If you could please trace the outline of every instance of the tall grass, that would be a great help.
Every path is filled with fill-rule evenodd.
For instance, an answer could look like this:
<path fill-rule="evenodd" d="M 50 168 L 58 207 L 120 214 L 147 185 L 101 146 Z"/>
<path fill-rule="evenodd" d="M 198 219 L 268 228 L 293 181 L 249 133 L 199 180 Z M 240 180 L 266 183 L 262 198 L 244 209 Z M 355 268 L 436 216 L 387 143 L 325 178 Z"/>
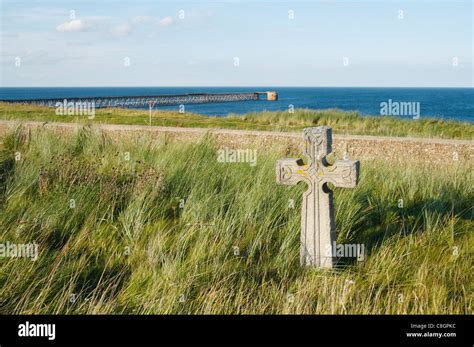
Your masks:
<path fill-rule="evenodd" d="M 247 124 L 262 127 L 268 127 L 272 130 L 279 130 L 283 131 L 294 130 L 299 130 L 304 128 L 313 126 L 326 125 L 330 127 L 338 134 L 387 136 L 443 138 L 464 139 L 474 139 L 474 123 L 424 117 L 417 120 L 409 118 L 386 116 L 365 116 L 361 115 L 357 112 L 352 112 L 335 109 L 320 110 L 306 109 L 296 109 L 293 114 L 287 111 L 265 112 L 254 112 L 246 114 L 242 116 L 230 115 L 229 119 L 240 119 Z"/>
<path fill-rule="evenodd" d="M 472 164 L 436 168 L 416 163 L 363 162 L 360 183 L 356 189 L 335 189 L 335 204 L 339 243 L 363 243 L 369 253 L 365 261 L 342 258 L 333 272 L 299 267 L 299 234 L 302 185 L 289 188 L 275 184 L 275 161 L 283 155 L 271 150 L 259 151 L 257 165 L 217 162 L 217 146 L 209 139 L 197 144 L 169 144 L 153 141 L 146 136 L 117 142 L 87 126 L 72 135 L 60 137 L 50 130 L 26 131 L 18 127 L 5 135 L 0 153 L 0 242 L 26 243 L 36 241 L 41 254 L 36 262 L 26 258 L 0 258 L 0 313 L 305 313 L 467 313 L 472 311 L 472 250 L 474 245 L 472 211 Z M 291 208 L 289 199 L 294 199 L 295 207 Z"/>
<path fill-rule="evenodd" d="M 417 120 L 408 118 L 385 116 L 363 116 L 356 112 L 351 112 L 334 109 L 319 110 L 305 109 L 296 109 L 293 114 L 286 111 L 272 111 L 254 112 L 241 115 L 230 114 L 222 117 L 208 116 L 190 113 L 181 113 L 169 110 L 152 110 L 151 125 L 160 126 L 194 127 L 279 131 L 298 131 L 306 127 L 325 125 L 330 126 L 336 134 L 414 137 L 421 137 L 455 139 L 474 139 L 474 123 L 432 118 L 424 116 Z M 150 116 L 148 110 L 134 109 L 97 109 L 94 119 L 89 119 L 85 116 L 64 116 L 55 114 L 55 108 L 42 107 L 30 105 L 14 105 L 0 102 L 0 119 L 7 120 L 72 122 L 87 124 L 109 124 L 150 125 Z"/>

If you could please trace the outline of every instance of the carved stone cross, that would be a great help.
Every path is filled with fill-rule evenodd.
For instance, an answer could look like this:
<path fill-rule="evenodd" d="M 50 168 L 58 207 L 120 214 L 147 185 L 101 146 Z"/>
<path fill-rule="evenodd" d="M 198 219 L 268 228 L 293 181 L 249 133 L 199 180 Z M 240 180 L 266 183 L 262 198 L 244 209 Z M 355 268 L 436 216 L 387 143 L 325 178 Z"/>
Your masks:
<path fill-rule="evenodd" d="M 288 158 L 277 161 L 276 171 L 277 183 L 287 185 L 295 185 L 301 181 L 307 182 L 309 188 L 303 195 L 301 223 L 301 244 L 300 259 L 302 265 L 326 268 L 332 268 L 334 264 L 333 244 L 336 240 L 336 233 L 334 221 L 334 214 L 332 190 L 328 187 L 327 183 L 331 183 L 337 187 L 354 188 L 357 184 L 360 166 L 359 161 L 339 160 L 332 165 L 328 164 L 326 157 L 332 150 L 332 129 L 326 126 L 306 128 L 303 135 L 304 145 L 304 154 L 309 158 L 306 166 L 301 159 Z"/>

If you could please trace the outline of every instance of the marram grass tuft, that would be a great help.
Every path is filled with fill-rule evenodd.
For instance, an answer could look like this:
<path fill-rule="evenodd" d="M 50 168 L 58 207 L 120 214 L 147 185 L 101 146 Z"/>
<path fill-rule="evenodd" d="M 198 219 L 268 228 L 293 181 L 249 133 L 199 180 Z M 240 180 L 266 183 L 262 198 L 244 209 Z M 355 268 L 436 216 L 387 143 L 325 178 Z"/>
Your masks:
<path fill-rule="evenodd" d="M 0 313 L 75 313 L 133 313 L 232 314 L 247 313 L 370 314 L 383 313 L 406 314 L 446 314 L 471 313 L 473 302 L 473 228 L 472 165 L 462 164 L 435 168 L 423 163 L 390 164 L 384 161 L 361 162 L 361 183 L 353 190 L 336 189 L 334 193 L 338 242 L 364 244 L 367 253 L 365 261 L 342 258 L 333 272 L 299 268 L 299 239 L 301 196 L 305 185 L 290 188 L 275 183 L 275 161 L 284 155 L 270 150 L 258 151 L 257 165 L 218 162 L 216 145 L 209 139 L 197 144 L 167 144 L 153 141 L 145 135 L 140 138 L 115 141 L 88 126 L 72 135 L 59 136 L 54 131 L 42 129 L 27 131 L 19 127 L 7 133 L 0 148 L 0 243 L 38 243 L 39 259 L 0 257 Z"/>

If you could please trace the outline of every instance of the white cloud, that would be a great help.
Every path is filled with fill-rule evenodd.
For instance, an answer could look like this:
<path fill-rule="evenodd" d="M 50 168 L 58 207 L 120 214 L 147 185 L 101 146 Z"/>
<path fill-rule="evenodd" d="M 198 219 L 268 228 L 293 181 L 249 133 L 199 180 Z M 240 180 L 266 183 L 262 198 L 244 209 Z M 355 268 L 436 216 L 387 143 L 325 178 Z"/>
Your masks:
<path fill-rule="evenodd" d="M 136 24 L 143 24 L 148 23 L 154 21 L 154 18 L 150 16 L 136 16 L 132 18 L 132 22 Z"/>
<path fill-rule="evenodd" d="M 208 11 L 207 12 L 199 11 L 192 11 L 188 12 L 184 12 L 182 18 L 175 16 L 167 16 L 160 19 L 160 18 L 155 17 L 147 15 L 142 15 L 134 16 L 131 20 L 131 24 L 137 24 L 142 25 L 151 24 L 160 27 L 165 27 L 177 25 L 185 25 L 189 27 L 189 25 L 199 25 L 199 21 L 200 22 L 213 15 L 213 13 Z"/>
<path fill-rule="evenodd" d="M 74 20 L 73 20 L 61 24 L 56 27 L 56 30 L 60 32 L 65 32 L 82 31 L 90 28 L 91 24 L 88 22 L 78 19 Z"/>
<path fill-rule="evenodd" d="M 175 18 L 169 16 L 162 18 L 161 19 L 156 17 L 144 15 L 145 16 L 134 16 L 131 21 L 134 24 L 148 24 L 150 23 L 156 25 L 165 27 L 168 26 L 175 24 L 176 22 Z"/>
<path fill-rule="evenodd" d="M 168 16 L 169 17 L 166 17 L 160 20 L 159 23 L 160 26 L 169 26 L 173 24 L 174 23 L 174 19 L 172 17 Z"/>
<path fill-rule="evenodd" d="M 129 34 L 131 30 L 131 27 L 128 22 L 125 22 L 125 23 L 118 25 L 111 29 L 112 34 L 116 35 L 117 36 L 125 36 Z"/>

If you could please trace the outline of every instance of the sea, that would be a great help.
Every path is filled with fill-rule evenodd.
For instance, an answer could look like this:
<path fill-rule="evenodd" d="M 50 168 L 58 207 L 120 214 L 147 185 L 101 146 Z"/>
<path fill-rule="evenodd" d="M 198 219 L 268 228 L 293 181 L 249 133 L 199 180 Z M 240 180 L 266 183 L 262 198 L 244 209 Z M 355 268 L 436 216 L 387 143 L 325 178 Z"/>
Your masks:
<path fill-rule="evenodd" d="M 277 91 L 279 97 L 277 101 L 267 101 L 264 95 L 259 101 L 250 101 L 202 104 L 186 104 L 184 111 L 215 116 L 224 116 L 230 114 L 242 114 L 250 112 L 285 110 L 301 108 L 314 109 L 336 109 L 358 112 L 362 115 L 391 115 L 401 118 L 434 118 L 449 119 L 474 123 L 474 88 L 419 88 L 339 87 L 286 87 L 257 86 L 253 87 L 0 87 L 0 100 L 52 98 L 94 97 L 117 96 L 136 96 L 171 95 L 193 93 L 261 92 L 270 91 Z M 179 105 L 171 106 L 158 106 L 157 109 L 178 110 Z"/>

